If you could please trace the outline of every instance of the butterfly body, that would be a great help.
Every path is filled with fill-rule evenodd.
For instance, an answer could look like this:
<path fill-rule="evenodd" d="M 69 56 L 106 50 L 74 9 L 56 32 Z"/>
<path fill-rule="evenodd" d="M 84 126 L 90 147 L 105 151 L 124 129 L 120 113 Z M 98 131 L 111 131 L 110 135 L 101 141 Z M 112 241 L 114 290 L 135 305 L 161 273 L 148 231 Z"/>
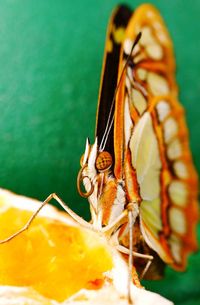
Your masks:
<path fill-rule="evenodd" d="M 156 257 L 155 264 L 160 265 L 160 260 L 178 270 L 184 270 L 188 254 L 196 249 L 195 227 L 197 222 L 197 176 L 193 165 L 188 142 L 188 133 L 184 117 L 184 111 L 178 100 L 178 92 L 175 77 L 175 66 L 172 43 L 165 26 L 157 10 L 152 5 L 142 5 L 133 13 L 125 6 L 119 7 L 114 13 L 108 28 L 102 77 L 100 89 L 96 128 L 96 140 L 93 146 L 87 142 L 82 165 L 81 173 L 90 204 L 92 222 L 97 229 L 109 232 L 112 239 L 117 241 L 117 245 L 129 250 L 128 212 L 131 208 L 133 215 L 133 249 L 137 252 L 152 254 Z M 131 54 L 132 46 L 139 32 L 143 34 Z"/>

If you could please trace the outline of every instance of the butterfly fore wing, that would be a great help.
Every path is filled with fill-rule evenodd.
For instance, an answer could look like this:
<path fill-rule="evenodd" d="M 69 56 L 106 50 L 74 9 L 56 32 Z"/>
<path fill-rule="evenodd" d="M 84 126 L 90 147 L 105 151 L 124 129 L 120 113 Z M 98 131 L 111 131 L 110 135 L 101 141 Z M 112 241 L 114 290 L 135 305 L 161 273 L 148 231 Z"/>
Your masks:
<path fill-rule="evenodd" d="M 127 6 L 121 5 L 115 9 L 110 19 L 107 31 L 102 72 L 99 93 L 97 112 L 96 119 L 96 126 L 95 137 L 98 136 L 98 143 L 101 143 L 108 123 L 109 127 L 111 123 L 109 120 L 109 114 L 111 119 L 113 118 L 114 108 L 113 104 L 113 110 L 111 110 L 111 107 L 115 91 L 117 84 L 117 79 L 121 44 L 124 38 L 125 29 L 129 20 L 131 16 L 132 12 Z M 109 152 L 114 160 L 113 145 L 113 126 L 110 131 L 110 135 L 106 142 L 105 150 Z"/>
<path fill-rule="evenodd" d="M 195 229 L 197 221 L 197 175 L 194 168 L 188 142 L 188 132 L 185 121 L 183 109 L 177 99 L 178 92 L 175 77 L 175 67 L 172 43 L 162 19 L 156 9 L 150 5 L 142 5 L 135 12 L 130 19 L 126 30 L 124 43 L 120 54 L 119 71 L 121 71 L 137 34 L 141 31 L 143 36 L 134 51 L 134 61 L 129 64 L 118 91 L 115 110 L 114 140 L 115 154 L 115 175 L 119 178 L 125 176 L 126 190 L 128 200 L 140 202 L 140 227 L 146 242 L 164 261 L 176 269 L 181 270 L 185 268 L 187 255 L 196 249 Z"/>

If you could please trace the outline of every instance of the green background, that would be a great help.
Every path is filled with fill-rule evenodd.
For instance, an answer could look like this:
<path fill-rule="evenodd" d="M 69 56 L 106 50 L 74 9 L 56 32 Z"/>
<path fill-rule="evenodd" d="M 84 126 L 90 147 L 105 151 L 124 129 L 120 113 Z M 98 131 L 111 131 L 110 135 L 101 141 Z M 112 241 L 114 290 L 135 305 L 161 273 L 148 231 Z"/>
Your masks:
<path fill-rule="evenodd" d="M 0 185 L 15 192 L 43 200 L 52 192 L 57 192 L 77 213 L 88 217 L 88 202 L 80 198 L 76 190 L 76 176 L 79 169 L 79 159 L 84 150 L 85 140 L 88 135 L 93 142 L 94 132 L 96 107 L 107 23 L 112 10 L 119 1 L 111 0 L 72 0 L 0 0 L 0 161 Z M 174 42 L 178 69 L 177 78 L 180 89 L 180 98 L 187 111 L 187 119 L 190 131 L 191 146 L 196 166 L 200 170 L 200 131 L 199 126 L 200 104 L 200 65 L 199 61 L 200 47 L 199 33 L 200 29 L 200 1 L 176 0 L 151 1 L 161 11 Z M 179 304 L 195 305 L 200 304 L 200 255 L 193 255 L 190 259 L 188 272 L 179 274 L 168 269 L 165 280 L 158 282 L 145 283 L 146 287 L 159 292 Z M 143 2 L 130 0 L 125 2 L 134 8 Z"/>

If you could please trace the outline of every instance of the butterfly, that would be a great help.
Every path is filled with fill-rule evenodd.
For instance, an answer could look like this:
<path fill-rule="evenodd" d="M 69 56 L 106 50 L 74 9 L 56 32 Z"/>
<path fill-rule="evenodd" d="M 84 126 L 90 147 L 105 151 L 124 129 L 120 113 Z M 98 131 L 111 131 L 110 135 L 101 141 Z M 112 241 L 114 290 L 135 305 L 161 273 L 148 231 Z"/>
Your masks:
<path fill-rule="evenodd" d="M 91 145 L 87 139 L 85 151 L 81 159 L 81 167 L 77 181 L 78 190 L 81 196 L 88 198 L 91 214 L 91 224 L 98 230 L 108 234 L 114 245 L 126 258 L 133 254 L 131 261 L 139 274 L 148 278 L 161 278 L 166 263 L 176 270 L 185 270 L 188 254 L 197 248 L 195 229 L 197 222 L 197 175 L 193 164 L 188 141 L 188 132 L 184 115 L 184 111 L 178 100 L 178 90 L 175 78 L 175 62 L 172 42 L 165 25 L 159 13 L 152 5 L 145 4 L 138 7 L 133 13 L 126 5 L 119 6 L 114 12 L 108 26 L 96 121 L 95 143 Z M 86 190 L 81 187 L 82 182 Z"/>
<path fill-rule="evenodd" d="M 92 146 L 87 139 L 85 151 L 81 159 L 81 167 L 77 179 L 77 187 L 81 196 L 88 198 L 91 214 L 91 223 L 87 222 L 77 215 L 54 193 L 50 194 L 22 229 L 0 242 L 6 243 L 27 229 L 43 207 L 53 198 L 78 222 L 85 227 L 95 230 L 105 235 L 116 248 L 129 261 L 130 277 L 134 266 L 141 277 L 158 278 L 162 275 L 166 263 L 177 270 L 185 270 L 188 255 L 197 249 L 195 230 L 198 218 L 197 201 L 197 189 L 198 179 L 192 160 L 188 139 L 188 132 L 184 116 L 184 111 L 178 100 L 178 91 L 175 76 L 175 63 L 172 43 L 167 30 L 159 13 L 152 5 L 143 4 L 134 11 L 124 5 L 117 7 L 112 16 L 108 27 L 100 89 L 96 123 L 95 142 Z M 137 281 L 137 275 L 133 280 Z M 82 182 L 85 189 L 82 189 Z"/>

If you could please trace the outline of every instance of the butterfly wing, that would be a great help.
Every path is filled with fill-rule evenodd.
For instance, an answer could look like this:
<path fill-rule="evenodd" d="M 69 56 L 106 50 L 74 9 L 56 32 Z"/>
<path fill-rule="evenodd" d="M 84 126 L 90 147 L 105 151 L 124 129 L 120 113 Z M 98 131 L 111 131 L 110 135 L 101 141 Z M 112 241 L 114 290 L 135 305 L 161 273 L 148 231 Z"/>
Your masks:
<path fill-rule="evenodd" d="M 114 108 L 115 105 L 111 108 L 115 91 L 117 84 L 117 79 L 119 64 L 119 59 L 120 55 L 121 45 L 124 39 L 125 30 L 128 22 L 133 12 L 125 5 L 120 5 L 122 6 L 117 7 L 111 16 L 107 31 L 102 72 L 101 80 L 100 85 L 99 98 L 97 111 L 96 124 L 96 135 L 98 138 L 98 143 L 102 143 L 102 142 L 106 128 L 109 123 L 109 118 L 113 118 Z M 111 128 L 109 135 L 110 135 L 106 142 L 105 150 L 111 153 L 111 154 L 114 159 L 113 138 L 113 128 Z"/>
<path fill-rule="evenodd" d="M 150 5 L 142 5 L 137 9 L 129 20 L 120 54 L 118 80 L 137 33 L 141 31 L 143 36 L 134 51 L 133 58 L 128 64 L 127 70 L 124 74 L 117 95 L 115 109 L 114 136 L 115 164 L 115 177 L 119 180 L 125 178 L 127 199 L 131 202 L 140 202 L 140 228 L 144 238 L 149 247 L 156 251 L 162 259 L 176 269 L 182 270 L 185 268 L 187 255 L 196 248 L 195 228 L 197 221 L 197 175 L 193 164 L 188 142 L 188 132 L 185 121 L 183 109 L 178 100 L 178 92 L 175 77 L 175 66 L 172 42 L 161 17 L 156 9 Z"/>

